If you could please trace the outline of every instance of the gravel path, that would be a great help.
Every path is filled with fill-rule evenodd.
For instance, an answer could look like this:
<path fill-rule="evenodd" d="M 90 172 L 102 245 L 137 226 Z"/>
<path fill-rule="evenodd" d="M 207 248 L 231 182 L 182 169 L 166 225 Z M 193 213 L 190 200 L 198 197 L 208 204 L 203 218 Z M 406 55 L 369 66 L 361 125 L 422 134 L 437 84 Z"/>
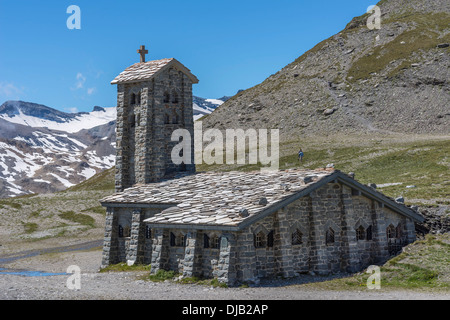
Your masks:
<path fill-rule="evenodd" d="M 139 279 L 143 272 L 121 272 L 99 273 L 98 269 L 101 261 L 101 250 L 97 249 L 85 251 L 71 251 L 36 255 L 32 255 L 0 265 L 1 268 L 8 268 L 2 272 L 14 270 L 26 270 L 43 271 L 55 273 L 66 273 L 69 266 L 76 265 L 81 269 L 80 290 L 72 290 L 67 287 L 67 282 L 71 274 L 48 276 L 32 276 L 14 275 L 0 272 L 0 300 L 7 300 L 174 300 L 301 300 L 351 300 L 355 299 L 380 300 L 416 300 L 420 299 L 445 300 L 450 300 L 450 293 L 437 293 L 410 291 L 373 291 L 366 289 L 358 291 L 340 291 L 324 290 L 302 286 L 302 283 L 327 280 L 323 277 L 303 276 L 290 281 L 280 280 L 268 282 L 262 282 L 259 287 L 239 288 L 215 288 L 203 285 L 174 283 L 170 281 L 162 282 L 152 282 Z"/>
<path fill-rule="evenodd" d="M 351 300 L 355 299 L 372 300 L 416 300 L 420 299 L 449 300 L 450 294 L 414 292 L 410 291 L 371 291 L 367 290 L 355 291 L 342 291 L 344 292 L 307 289 L 296 286 L 241 288 L 213 288 L 200 285 L 180 284 L 166 281 L 157 283 L 137 279 L 137 273 L 81 273 L 80 290 L 71 290 L 66 287 L 66 283 L 69 276 L 64 275 L 41 277 L 30 277 L 0 274 L 0 300 L 23 300 L 110 300 L 114 299 L 133 300 L 300 300 Z"/>

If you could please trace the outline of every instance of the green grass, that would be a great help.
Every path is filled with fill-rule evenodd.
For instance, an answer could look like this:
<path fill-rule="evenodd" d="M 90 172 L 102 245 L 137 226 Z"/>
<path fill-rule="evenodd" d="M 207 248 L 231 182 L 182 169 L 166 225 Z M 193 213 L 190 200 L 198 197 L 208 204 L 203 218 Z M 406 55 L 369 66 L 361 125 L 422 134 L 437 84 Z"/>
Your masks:
<path fill-rule="evenodd" d="M 12 198 L 10 199 L 6 199 L 0 200 L 0 204 L 2 207 L 3 209 L 6 205 L 7 206 L 14 209 L 21 209 L 22 207 L 22 205 L 14 200 L 16 198 Z"/>
<path fill-rule="evenodd" d="M 103 215 L 106 215 L 106 208 L 101 206 L 95 206 L 97 207 L 93 207 L 82 210 L 82 212 L 90 212 Z"/>
<path fill-rule="evenodd" d="M 113 167 L 100 173 L 95 175 L 89 179 L 81 183 L 67 189 L 61 192 L 68 193 L 75 191 L 92 191 L 90 190 L 98 191 L 109 190 L 114 191 L 115 187 L 114 181 L 115 171 L 115 167 Z"/>
<path fill-rule="evenodd" d="M 228 284 L 220 282 L 217 278 L 210 278 L 206 279 L 198 277 L 185 277 L 178 281 L 179 283 L 188 284 L 195 284 L 213 287 L 228 288 Z"/>
<path fill-rule="evenodd" d="M 87 226 L 91 227 L 95 227 L 95 221 L 91 216 L 79 213 L 75 213 L 74 211 L 67 211 L 62 213 L 58 215 L 63 219 L 71 221 L 77 223 Z"/>
<path fill-rule="evenodd" d="M 366 79 L 370 77 L 371 73 L 379 73 L 387 68 L 392 61 L 402 61 L 400 65 L 389 73 L 389 77 L 394 77 L 402 70 L 411 66 L 415 61 L 411 58 L 414 52 L 425 51 L 435 48 L 440 43 L 449 41 L 449 35 L 441 38 L 440 34 L 448 25 L 449 15 L 445 13 L 431 14 L 405 13 L 399 16 L 392 17 L 388 20 L 384 20 L 382 24 L 388 24 L 392 22 L 400 23 L 398 22 L 415 23 L 415 28 L 404 32 L 387 44 L 375 47 L 372 51 L 354 61 L 348 73 L 347 79 L 350 83 L 360 79 Z"/>
<path fill-rule="evenodd" d="M 24 227 L 25 233 L 28 234 L 35 232 L 38 228 L 38 224 L 37 223 L 27 222 L 22 222 L 22 223 Z"/>
<path fill-rule="evenodd" d="M 39 210 L 34 211 L 30 213 L 29 218 L 35 218 L 39 217 L 40 213 L 44 210 L 43 209 L 39 209 Z"/>
<path fill-rule="evenodd" d="M 178 275 L 176 272 L 172 271 L 168 271 L 161 269 L 160 269 L 155 273 L 157 274 L 151 274 L 146 278 L 149 280 L 156 282 L 161 282 L 167 280 L 171 280 Z"/>
<path fill-rule="evenodd" d="M 415 289 L 430 290 L 450 290 L 450 234 L 437 236 L 429 235 L 423 240 L 417 241 L 410 245 L 399 255 L 393 258 L 380 268 L 380 280 L 381 290 Z M 360 290 L 363 289 L 367 290 L 367 280 L 371 274 L 365 272 L 361 272 L 350 277 L 331 280 L 319 283 L 312 283 L 304 286 L 312 286 L 319 288 L 335 290 L 356 289 Z"/>

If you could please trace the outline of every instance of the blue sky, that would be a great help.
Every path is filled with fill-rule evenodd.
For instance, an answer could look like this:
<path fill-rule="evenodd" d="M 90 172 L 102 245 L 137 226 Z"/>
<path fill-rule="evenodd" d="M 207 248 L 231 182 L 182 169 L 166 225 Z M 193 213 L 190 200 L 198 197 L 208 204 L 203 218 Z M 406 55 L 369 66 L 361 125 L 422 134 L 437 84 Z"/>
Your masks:
<path fill-rule="evenodd" d="M 227 95 L 233 95 L 240 89 L 246 89 L 256 85 L 300 56 L 321 41 L 341 31 L 353 17 L 364 14 L 369 6 L 377 3 L 371 0 L 325 1 L 279 0 L 229 0 L 225 1 L 181 0 L 172 1 L 138 0 L 116 1 L 94 0 L 52 0 L 0 0 L 0 104 L 7 100 L 21 100 L 43 104 L 65 112 L 91 111 L 95 105 L 110 107 L 116 106 L 116 87 L 109 83 L 127 67 L 140 60 L 136 51 L 143 43 L 149 51 L 148 60 L 174 57 L 190 69 L 201 81 L 194 87 L 194 95 L 206 98 L 217 98 Z M 68 30 L 66 22 L 71 15 L 66 12 L 69 5 L 77 5 L 81 10 L 81 30 Z"/>

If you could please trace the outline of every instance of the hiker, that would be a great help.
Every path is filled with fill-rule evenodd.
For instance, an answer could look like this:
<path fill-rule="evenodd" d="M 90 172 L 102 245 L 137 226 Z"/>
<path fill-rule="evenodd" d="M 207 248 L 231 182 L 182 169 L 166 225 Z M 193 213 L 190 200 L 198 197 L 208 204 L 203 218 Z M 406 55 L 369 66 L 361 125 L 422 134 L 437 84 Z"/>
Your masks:
<path fill-rule="evenodd" d="M 298 153 L 298 157 L 300 161 L 301 163 L 304 155 L 302 149 L 300 149 L 300 151 Z"/>

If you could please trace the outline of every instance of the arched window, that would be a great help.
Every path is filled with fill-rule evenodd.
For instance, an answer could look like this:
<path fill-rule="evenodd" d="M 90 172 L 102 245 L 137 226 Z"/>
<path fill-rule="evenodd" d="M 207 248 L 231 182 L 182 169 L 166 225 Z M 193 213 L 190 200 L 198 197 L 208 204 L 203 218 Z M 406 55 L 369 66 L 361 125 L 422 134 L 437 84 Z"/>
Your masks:
<path fill-rule="evenodd" d="M 261 230 L 260 232 L 255 235 L 254 233 L 254 246 L 257 248 L 264 248 L 266 245 L 265 240 L 266 242 L 266 237 L 264 233 Z"/>
<path fill-rule="evenodd" d="M 172 118 L 172 123 L 174 124 L 178 124 L 179 120 L 178 113 L 177 115 L 176 111 L 173 111 Z"/>
<path fill-rule="evenodd" d="M 396 231 L 394 226 L 391 224 L 387 227 L 386 232 L 388 240 L 389 239 L 395 239 L 396 235 Z"/>
<path fill-rule="evenodd" d="M 334 244 L 335 240 L 335 231 L 330 227 L 326 232 L 326 243 L 327 245 L 332 244 Z"/>
<path fill-rule="evenodd" d="M 130 127 L 133 128 L 135 127 L 136 123 L 136 117 L 134 113 L 135 112 L 130 112 L 128 119 Z"/>
<path fill-rule="evenodd" d="M 170 101 L 170 96 L 168 92 L 165 92 L 164 94 L 164 98 L 163 102 L 165 103 L 169 103 Z"/>
<path fill-rule="evenodd" d="M 359 226 L 356 230 L 356 239 L 357 241 L 361 240 L 365 240 L 366 234 L 366 232 L 363 226 Z"/>
<path fill-rule="evenodd" d="M 220 240 L 219 236 L 215 235 L 213 235 L 210 242 L 211 248 L 215 249 L 219 249 L 219 238 Z"/>
<path fill-rule="evenodd" d="M 302 240 L 302 236 L 303 236 L 300 230 L 298 229 L 296 229 L 292 234 L 292 245 L 301 245 L 303 243 Z"/>
<path fill-rule="evenodd" d="M 171 232 L 170 235 L 170 245 L 173 247 L 184 247 L 186 244 L 187 237 L 180 233 L 173 234 L 175 233 Z"/>
<path fill-rule="evenodd" d="M 170 116 L 167 112 L 165 115 L 164 122 L 166 124 L 170 124 Z"/>
<path fill-rule="evenodd" d="M 141 96 L 139 92 L 136 96 L 136 104 L 140 105 L 141 103 Z"/>
<path fill-rule="evenodd" d="M 172 93 L 172 103 L 178 103 L 178 96 L 175 90 L 173 90 Z"/>
<path fill-rule="evenodd" d="M 136 105 L 136 104 L 140 105 L 141 101 L 141 98 L 140 93 L 131 93 L 130 98 L 130 104 L 132 105 Z"/>

